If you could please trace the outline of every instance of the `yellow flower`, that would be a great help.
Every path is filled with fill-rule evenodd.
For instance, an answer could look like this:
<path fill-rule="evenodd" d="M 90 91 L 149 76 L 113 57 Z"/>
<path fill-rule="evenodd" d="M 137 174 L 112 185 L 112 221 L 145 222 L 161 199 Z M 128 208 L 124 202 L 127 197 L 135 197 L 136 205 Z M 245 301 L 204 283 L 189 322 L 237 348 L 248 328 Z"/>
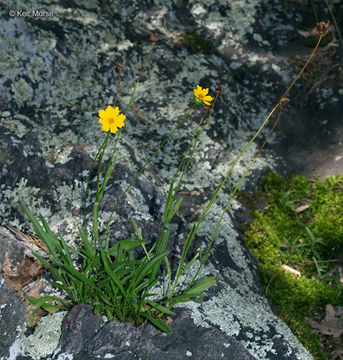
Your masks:
<path fill-rule="evenodd" d="M 197 104 L 201 104 L 201 100 L 204 104 L 208 105 L 212 105 L 210 103 L 213 99 L 212 97 L 207 95 L 209 90 L 208 88 L 206 89 L 204 89 L 198 85 L 197 84 L 197 88 L 193 90 L 194 94 L 196 98 L 194 99 Z M 199 99 L 198 101 L 196 100 Z"/>
<path fill-rule="evenodd" d="M 126 117 L 124 114 L 119 114 L 119 109 L 118 107 L 114 108 L 110 106 L 108 106 L 106 110 L 99 110 L 99 117 L 100 117 L 99 121 L 102 125 L 102 129 L 106 132 L 111 131 L 111 133 L 115 133 L 119 130 L 117 129 L 125 126 L 124 121 Z"/>

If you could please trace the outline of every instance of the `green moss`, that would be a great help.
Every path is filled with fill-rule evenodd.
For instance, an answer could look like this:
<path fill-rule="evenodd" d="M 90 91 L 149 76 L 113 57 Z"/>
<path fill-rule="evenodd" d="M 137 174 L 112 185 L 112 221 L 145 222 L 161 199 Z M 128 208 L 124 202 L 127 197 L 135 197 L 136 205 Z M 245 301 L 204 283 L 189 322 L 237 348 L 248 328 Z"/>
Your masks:
<path fill-rule="evenodd" d="M 322 348 L 318 336 L 313 333 L 305 321 L 305 317 L 313 317 L 316 312 L 324 312 L 326 304 L 341 305 L 343 287 L 339 282 L 338 276 L 329 275 L 335 264 L 334 260 L 343 252 L 343 175 L 332 176 L 322 181 L 318 179 L 313 180 L 297 175 L 291 176 L 285 179 L 271 171 L 266 177 L 255 197 L 250 199 L 248 194 L 240 194 L 239 199 L 246 204 L 257 204 L 263 202 L 267 205 L 261 210 L 252 210 L 253 222 L 246 227 L 245 235 L 248 245 L 258 260 L 263 289 L 280 316 L 288 325 L 294 333 L 315 358 L 321 360 L 328 359 L 328 355 Z M 301 273 L 301 278 L 284 270 L 281 265 L 286 265 Z M 305 210 L 299 211 L 305 205 Z"/>
<path fill-rule="evenodd" d="M 197 33 L 196 31 L 192 30 L 187 30 L 181 37 L 181 45 L 185 47 L 192 52 L 197 53 L 204 53 L 202 54 L 207 55 L 210 53 L 209 49 L 209 45 L 208 41 Z"/>

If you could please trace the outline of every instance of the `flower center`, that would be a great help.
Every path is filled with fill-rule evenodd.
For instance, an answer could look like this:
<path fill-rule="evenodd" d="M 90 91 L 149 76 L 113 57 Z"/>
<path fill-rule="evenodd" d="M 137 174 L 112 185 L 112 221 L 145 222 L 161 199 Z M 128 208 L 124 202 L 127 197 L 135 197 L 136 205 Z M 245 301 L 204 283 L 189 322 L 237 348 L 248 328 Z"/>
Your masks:
<path fill-rule="evenodd" d="M 114 119 L 113 118 L 109 118 L 108 121 L 111 126 L 114 122 Z"/>

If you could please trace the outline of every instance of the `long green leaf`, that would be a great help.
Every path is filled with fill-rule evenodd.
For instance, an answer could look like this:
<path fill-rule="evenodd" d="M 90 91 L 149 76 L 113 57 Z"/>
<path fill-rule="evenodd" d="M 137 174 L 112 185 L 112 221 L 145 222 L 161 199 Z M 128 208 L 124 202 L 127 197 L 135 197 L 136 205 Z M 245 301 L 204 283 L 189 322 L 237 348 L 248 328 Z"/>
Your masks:
<path fill-rule="evenodd" d="M 177 212 L 183 200 L 183 199 L 181 196 L 173 208 L 172 215 L 171 219 L 169 221 L 172 219 L 172 218 Z"/>
<path fill-rule="evenodd" d="M 147 280 L 146 280 L 142 282 L 135 288 L 135 292 L 138 293 L 142 290 L 149 285 L 150 281 L 148 278 Z"/>
<path fill-rule="evenodd" d="M 145 242 L 144 241 L 141 233 L 133 217 L 131 215 L 131 221 L 134 227 L 134 228 L 139 240 L 141 241 L 141 244 L 148 259 L 149 261 L 150 259 L 150 257 L 145 246 Z"/>
<path fill-rule="evenodd" d="M 44 265 L 53 273 L 54 273 L 57 278 L 58 278 L 63 284 L 64 280 L 58 269 L 54 268 L 51 264 L 38 254 L 34 252 L 31 253 Z M 61 263 L 60 263 L 61 265 L 63 264 Z"/>
<path fill-rule="evenodd" d="M 39 217 L 42 223 L 46 233 L 52 245 L 56 247 L 59 252 L 61 249 L 60 243 L 59 240 L 52 231 L 49 226 L 47 222 L 44 217 L 40 214 L 39 213 Z"/>
<path fill-rule="evenodd" d="M 201 253 L 202 248 L 200 251 L 196 253 L 196 254 L 187 265 L 182 271 L 181 274 L 181 276 L 189 269 L 197 258 L 198 258 Z"/>
<path fill-rule="evenodd" d="M 161 301 L 161 304 L 169 304 L 169 308 L 170 308 L 180 303 L 184 303 L 186 302 L 199 300 L 205 296 L 204 294 L 200 294 L 188 295 L 184 293 L 183 294 L 169 298 L 165 300 Z"/>
<path fill-rule="evenodd" d="M 36 298 L 31 296 L 27 296 L 27 298 L 30 302 L 32 304 L 37 308 L 41 308 L 49 312 L 50 313 L 55 313 L 59 311 L 61 311 L 62 308 L 66 306 L 67 302 L 63 299 L 59 298 L 55 296 L 45 296 L 40 298 Z M 60 303 L 56 305 L 50 304 L 49 301 L 57 301 Z"/>
<path fill-rule="evenodd" d="M 88 240 L 87 235 L 79 226 L 78 229 L 80 235 L 83 242 L 83 245 L 86 252 L 87 257 L 91 258 L 95 255 L 95 251 L 93 247 L 90 244 Z"/>
<path fill-rule="evenodd" d="M 167 308 L 151 300 L 146 300 L 147 303 L 157 310 L 162 313 L 173 315 L 175 315 L 177 314 Z"/>
<path fill-rule="evenodd" d="M 168 228 L 163 237 L 159 250 L 157 255 L 165 251 L 167 245 L 171 230 L 171 228 Z"/>
<path fill-rule="evenodd" d="M 164 260 L 167 268 L 168 274 L 168 297 L 170 296 L 171 286 L 171 268 L 170 263 L 167 256 L 166 258 L 165 256 Z"/>
<path fill-rule="evenodd" d="M 197 294 L 201 293 L 217 283 L 217 278 L 215 277 L 208 277 L 201 280 L 195 285 L 191 288 L 184 293 L 186 293 L 190 295 Z"/>
<path fill-rule="evenodd" d="M 110 302 L 107 296 L 103 292 L 95 283 L 95 281 L 88 278 L 86 276 L 67 264 L 63 264 L 62 268 L 71 276 L 80 281 L 83 282 L 89 286 L 96 290 L 96 292 L 101 299 L 106 303 L 108 304 Z"/>
<path fill-rule="evenodd" d="M 143 241 L 143 238 L 141 233 L 133 217 L 131 216 L 130 218 L 133 225 L 135 231 L 137 235 L 139 240 Z"/>
<path fill-rule="evenodd" d="M 146 264 L 142 264 L 142 265 L 138 271 L 137 271 L 139 274 L 136 279 L 134 288 L 139 284 L 141 280 L 145 277 L 156 264 L 160 264 L 165 256 L 169 253 L 167 252 L 161 253 L 163 254 L 158 255 L 151 260 Z"/>
<path fill-rule="evenodd" d="M 172 181 L 169 188 L 168 194 L 164 211 L 163 220 L 163 224 L 167 224 L 168 222 L 169 215 L 171 208 L 171 204 L 173 193 L 173 191 L 174 181 Z"/>
<path fill-rule="evenodd" d="M 68 265 L 73 266 L 73 262 L 71 257 L 70 250 L 71 249 L 66 243 L 60 230 L 58 230 L 59 235 L 60 239 L 60 242 L 64 251 Z"/>
<path fill-rule="evenodd" d="M 141 298 L 143 301 L 145 297 L 147 297 L 146 293 L 157 283 L 161 280 L 159 278 L 155 279 L 152 279 L 150 278 L 148 279 L 142 283 L 138 285 L 139 286 L 135 288 L 135 292 L 138 293 L 144 289 L 145 287 L 144 293 L 141 297 Z"/>
<path fill-rule="evenodd" d="M 109 254 L 116 257 L 118 249 L 120 247 L 124 250 L 126 250 L 134 248 L 141 246 L 144 242 L 144 240 L 133 240 L 133 238 L 128 239 L 122 240 L 121 240 L 110 248 L 109 250 Z"/>
<path fill-rule="evenodd" d="M 171 228 L 168 228 L 166 232 L 164 234 L 161 242 L 158 251 L 156 251 L 156 255 L 160 255 L 159 254 L 164 252 L 166 248 L 166 244 L 167 245 L 171 230 Z M 160 268 L 160 264 L 157 263 L 153 268 L 151 278 L 155 279 Z"/>
<path fill-rule="evenodd" d="M 152 316 L 147 313 L 140 313 L 139 315 L 143 316 L 144 317 L 150 322 L 158 328 L 164 332 L 169 333 L 171 333 L 171 331 L 167 326 L 162 320 L 153 318 Z"/>
<path fill-rule="evenodd" d="M 71 277 L 73 277 L 78 280 L 85 283 L 90 286 L 96 288 L 96 286 L 94 283 L 94 281 L 92 281 L 88 278 L 82 273 L 77 270 L 73 267 L 67 264 L 63 264 L 62 267 Z"/>
<path fill-rule="evenodd" d="M 112 279 L 118 287 L 121 292 L 125 298 L 127 297 L 127 293 L 122 285 L 121 281 L 119 278 L 110 268 L 108 260 L 107 255 L 102 249 L 100 249 L 103 262 L 104 262 L 105 269 L 108 274 Z"/>
<path fill-rule="evenodd" d="M 37 298 L 29 295 L 25 294 L 30 303 L 37 307 L 40 307 L 49 301 L 58 301 L 61 303 L 66 303 L 67 301 L 59 297 L 55 296 L 45 296 Z"/>
<path fill-rule="evenodd" d="M 181 275 L 182 268 L 184 264 L 188 251 L 196 232 L 196 226 L 194 225 L 193 224 L 192 228 L 189 233 L 185 243 L 181 254 L 181 258 L 179 262 L 176 274 L 176 277 L 173 288 L 172 293 L 173 294 L 177 285 L 179 279 Z"/>
<path fill-rule="evenodd" d="M 47 247 L 51 255 L 58 261 L 58 257 L 55 251 L 53 242 L 51 242 L 51 240 L 43 228 L 34 217 L 30 210 L 28 209 L 24 203 L 21 203 L 22 206 L 25 212 L 29 218 L 34 228 L 35 232 L 44 243 Z"/>
<path fill-rule="evenodd" d="M 177 212 L 183 200 L 182 196 L 175 205 L 173 204 L 171 205 L 166 218 L 164 221 L 165 221 L 165 224 L 169 223 Z"/>

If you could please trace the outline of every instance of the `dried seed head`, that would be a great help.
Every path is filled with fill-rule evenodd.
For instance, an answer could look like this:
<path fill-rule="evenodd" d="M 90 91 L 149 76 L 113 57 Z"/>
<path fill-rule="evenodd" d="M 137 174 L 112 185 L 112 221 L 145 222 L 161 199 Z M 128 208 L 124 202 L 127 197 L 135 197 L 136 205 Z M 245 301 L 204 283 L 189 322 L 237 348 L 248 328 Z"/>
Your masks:
<path fill-rule="evenodd" d="M 326 23 L 324 21 L 317 23 L 317 33 L 322 36 L 324 36 L 328 33 L 330 21 L 328 19 Z"/>
<path fill-rule="evenodd" d="M 203 110 L 206 111 L 210 110 L 211 108 L 211 106 L 209 105 L 204 104 L 203 106 Z"/>
<path fill-rule="evenodd" d="M 289 99 L 288 97 L 284 95 L 284 96 L 281 97 L 279 101 L 279 103 L 282 107 L 286 105 L 287 105 L 288 101 L 289 103 Z"/>
<path fill-rule="evenodd" d="M 221 85 L 217 85 L 215 89 L 215 91 L 218 96 L 222 93 L 222 89 Z"/>
<path fill-rule="evenodd" d="M 158 40 L 158 34 L 156 33 L 152 33 L 150 39 L 154 46 L 157 42 Z"/>
<path fill-rule="evenodd" d="M 121 74 L 123 70 L 123 68 L 121 64 L 119 63 L 118 62 L 115 66 L 115 71 L 118 75 L 122 75 Z"/>

